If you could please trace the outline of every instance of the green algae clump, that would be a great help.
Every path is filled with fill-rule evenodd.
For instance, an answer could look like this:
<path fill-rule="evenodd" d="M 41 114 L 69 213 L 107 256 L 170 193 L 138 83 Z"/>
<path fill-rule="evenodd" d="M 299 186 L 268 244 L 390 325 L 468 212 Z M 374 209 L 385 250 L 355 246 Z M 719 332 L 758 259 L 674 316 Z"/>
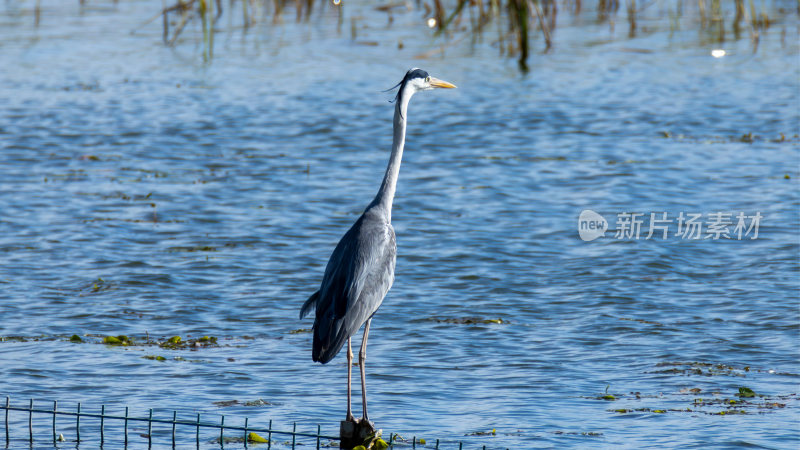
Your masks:
<path fill-rule="evenodd" d="M 748 398 L 755 397 L 756 393 L 751 389 L 746 387 L 741 387 L 740 386 L 738 395 L 741 397 Z"/>
<path fill-rule="evenodd" d="M 124 335 L 117 336 L 107 336 L 103 338 L 103 343 L 109 345 L 127 346 L 133 344 L 132 340 L 128 336 Z"/>

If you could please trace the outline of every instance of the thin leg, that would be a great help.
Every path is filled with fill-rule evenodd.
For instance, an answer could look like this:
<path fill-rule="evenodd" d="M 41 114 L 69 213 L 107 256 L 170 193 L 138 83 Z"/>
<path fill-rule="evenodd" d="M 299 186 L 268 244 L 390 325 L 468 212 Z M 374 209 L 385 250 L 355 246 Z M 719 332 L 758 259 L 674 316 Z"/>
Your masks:
<path fill-rule="evenodd" d="M 351 349 L 351 340 L 352 339 L 348 338 L 347 345 L 347 364 L 348 368 L 347 375 L 347 411 L 346 420 L 353 422 L 356 420 L 352 414 L 351 405 L 351 371 L 353 356 L 354 356 Z"/>
<path fill-rule="evenodd" d="M 366 386 L 365 381 L 365 371 L 366 349 L 369 330 L 371 321 L 371 317 L 366 321 L 364 334 L 359 354 L 359 360 L 361 380 L 362 396 L 363 412 L 362 421 L 369 422 L 367 411 Z"/>

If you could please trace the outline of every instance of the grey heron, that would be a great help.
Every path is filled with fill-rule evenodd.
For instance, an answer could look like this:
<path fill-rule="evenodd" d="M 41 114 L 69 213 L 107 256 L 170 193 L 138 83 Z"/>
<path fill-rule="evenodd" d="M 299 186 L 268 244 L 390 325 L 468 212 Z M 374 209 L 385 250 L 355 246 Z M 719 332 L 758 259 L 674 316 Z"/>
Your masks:
<path fill-rule="evenodd" d="M 394 87 L 399 87 L 394 103 L 393 140 L 390 158 L 382 183 L 376 196 L 336 246 L 327 264 L 320 288 L 305 301 L 300 312 L 300 319 L 315 309 L 312 358 L 316 362 L 327 363 L 335 357 L 346 342 L 347 346 L 347 421 L 370 424 L 367 412 L 365 377 L 366 346 L 372 317 L 378 309 L 394 281 L 396 254 L 395 232 L 391 224 L 391 211 L 405 142 L 407 109 L 410 98 L 417 92 L 439 88 L 456 88 L 453 84 L 433 77 L 423 70 L 415 68 L 408 71 L 401 82 Z M 363 414 L 361 420 L 356 422 L 351 409 L 351 369 L 353 357 L 350 338 L 364 325 L 364 334 L 359 353 Z"/>

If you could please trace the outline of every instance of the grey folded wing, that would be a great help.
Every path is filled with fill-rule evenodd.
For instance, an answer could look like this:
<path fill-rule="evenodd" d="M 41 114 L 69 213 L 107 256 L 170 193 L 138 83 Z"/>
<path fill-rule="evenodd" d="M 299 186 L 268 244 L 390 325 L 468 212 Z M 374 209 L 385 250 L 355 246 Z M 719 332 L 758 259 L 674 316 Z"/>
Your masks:
<path fill-rule="evenodd" d="M 300 312 L 301 318 L 315 306 L 316 314 L 314 326 L 314 336 L 313 357 L 315 361 L 327 362 L 337 354 L 346 340 L 359 330 L 365 321 L 377 311 L 394 280 L 394 273 L 396 258 L 396 247 L 395 234 L 391 225 L 385 221 L 362 215 L 342 238 L 329 259 L 320 289 L 305 302 Z"/>

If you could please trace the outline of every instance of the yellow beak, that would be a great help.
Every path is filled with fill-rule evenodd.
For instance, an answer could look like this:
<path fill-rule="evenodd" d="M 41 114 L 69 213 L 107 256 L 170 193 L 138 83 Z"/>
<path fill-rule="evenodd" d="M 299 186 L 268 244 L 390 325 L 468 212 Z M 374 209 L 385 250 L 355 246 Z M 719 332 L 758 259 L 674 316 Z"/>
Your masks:
<path fill-rule="evenodd" d="M 453 84 L 446 81 L 431 77 L 429 82 L 431 86 L 435 87 L 436 88 L 445 88 L 452 89 L 450 88 L 455 88 L 457 87 Z"/>

